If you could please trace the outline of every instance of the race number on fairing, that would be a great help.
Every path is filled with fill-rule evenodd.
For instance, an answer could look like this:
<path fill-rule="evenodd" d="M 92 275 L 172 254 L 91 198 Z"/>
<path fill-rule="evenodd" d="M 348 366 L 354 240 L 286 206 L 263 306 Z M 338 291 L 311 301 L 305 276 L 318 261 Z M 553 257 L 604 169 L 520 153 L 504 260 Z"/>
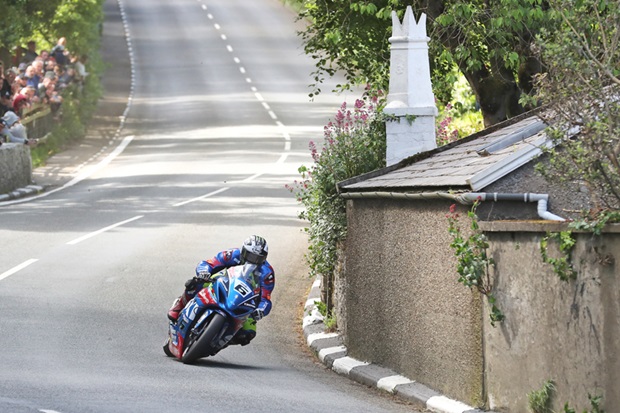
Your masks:
<path fill-rule="evenodd" d="M 238 292 L 240 295 L 244 297 L 251 293 L 251 291 L 246 285 L 242 284 L 237 284 L 234 288 L 234 290 Z"/>

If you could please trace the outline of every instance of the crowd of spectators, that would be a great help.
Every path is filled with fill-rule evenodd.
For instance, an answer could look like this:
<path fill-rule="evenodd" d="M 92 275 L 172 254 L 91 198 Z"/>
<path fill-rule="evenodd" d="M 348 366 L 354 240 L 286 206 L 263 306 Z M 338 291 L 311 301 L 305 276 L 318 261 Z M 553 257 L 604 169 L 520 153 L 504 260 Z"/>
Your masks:
<path fill-rule="evenodd" d="M 37 50 L 35 41 L 29 41 L 26 48 L 18 47 L 16 53 L 8 67 L 0 59 L 0 145 L 4 142 L 24 143 L 30 145 L 36 145 L 36 140 L 27 138 L 27 129 L 20 122 L 27 114 L 37 108 L 50 107 L 53 116 L 57 117 L 63 101 L 62 93 L 65 88 L 72 84 L 81 85 L 88 74 L 85 69 L 84 59 L 70 53 L 66 46 L 66 39 L 62 36 L 51 50 Z"/>

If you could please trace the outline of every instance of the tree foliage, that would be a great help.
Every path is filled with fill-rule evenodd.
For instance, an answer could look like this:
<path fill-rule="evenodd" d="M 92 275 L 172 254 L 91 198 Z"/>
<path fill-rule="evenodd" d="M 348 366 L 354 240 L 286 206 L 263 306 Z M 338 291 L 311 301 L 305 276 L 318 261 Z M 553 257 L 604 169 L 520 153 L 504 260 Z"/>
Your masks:
<path fill-rule="evenodd" d="M 416 17 L 423 12 L 427 15 L 427 32 L 430 38 L 429 48 L 435 97 L 443 104 L 448 104 L 456 78 L 454 67 L 458 68 L 468 81 L 482 110 L 486 127 L 521 113 L 528 108 L 519 103 L 522 94 L 532 94 L 532 77 L 542 71 L 542 65 L 532 48 L 535 37 L 541 28 L 555 23 L 543 0 L 503 0 L 492 2 L 482 0 L 464 1 L 417 0 L 408 2 L 400 0 L 367 0 L 363 1 L 335 0 L 308 0 L 298 16 L 310 23 L 300 33 L 305 45 L 305 51 L 316 60 L 315 83 L 315 93 L 320 92 L 320 84 L 326 76 L 331 76 L 337 71 L 344 73 L 348 84 L 340 85 L 343 90 L 355 84 L 370 84 L 373 89 L 387 90 L 389 82 L 389 39 L 392 25 L 391 12 L 396 11 L 401 22 L 407 5 L 412 5 Z"/>
<path fill-rule="evenodd" d="M 9 48 L 19 43 L 21 39 L 31 36 L 35 32 L 49 24 L 62 0 L 0 0 L 0 9 L 2 12 L 2 20 L 3 24 L 0 27 L 0 45 Z"/>
<path fill-rule="evenodd" d="M 103 17 L 102 5 L 104 0 L 0 0 L 0 8 L 2 12 L 3 24 L 0 28 L 0 46 L 10 49 L 14 46 L 20 46 L 30 39 L 37 39 L 40 47 L 52 47 L 60 37 L 66 37 L 68 41 L 68 48 L 73 52 L 81 55 L 86 54 L 99 46 L 100 25 Z"/>
<path fill-rule="evenodd" d="M 547 66 L 547 73 L 537 79 L 539 93 L 535 96 L 551 109 L 540 114 L 551 126 L 550 135 L 557 145 L 551 151 L 551 167 L 544 171 L 548 176 L 567 182 L 578 182 L 588 187 L 593 203 L 593 212 L 620 209 L 620 0 L 551 0 L 550 10 L 561 24 L 560 30 L 545 30 L 541 32 L 540 53 Z"/>
<path fill-rule="evenodd" d="M 103 0 L 62 0 L 59 5 L 53 18 L 48 24 L 49 30 L 49 34 L 54 40 L 54 44 L 59 37 L 63 36 L 68 39 L 68 46 L 71 51 L 79 55 L 91 54 L 93 47 L 98 48 L 100 39 L 101 24 L 103 20 L 103 12 L 102 8 Z M 88 19 L 83 17 L 88 15 Z"/>

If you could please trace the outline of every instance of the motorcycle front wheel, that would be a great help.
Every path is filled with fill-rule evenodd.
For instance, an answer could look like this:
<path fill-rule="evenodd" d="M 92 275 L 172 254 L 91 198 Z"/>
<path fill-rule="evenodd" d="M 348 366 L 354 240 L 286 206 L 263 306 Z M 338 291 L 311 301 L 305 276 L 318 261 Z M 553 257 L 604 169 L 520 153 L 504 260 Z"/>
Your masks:
<path fill-rule="evenodd" d="M 188 364 L 195 362 L 199 358 L 209 355 L 214 349 L 212 345 L 213 339 L 219 334 L 223 327 L 226 320 L 224 316 L 218 313 L 214 313 L 214 314 L 207 326 L 203 330 L 201 335 L 188 343 L 181 360 L 183 363 Z"/>

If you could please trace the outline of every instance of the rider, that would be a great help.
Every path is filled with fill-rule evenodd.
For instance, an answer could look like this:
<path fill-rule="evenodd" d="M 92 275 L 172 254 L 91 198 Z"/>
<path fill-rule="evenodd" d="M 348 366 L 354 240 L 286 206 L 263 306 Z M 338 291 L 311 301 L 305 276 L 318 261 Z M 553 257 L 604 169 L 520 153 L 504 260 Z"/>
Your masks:
<path fill-rule="evenodd" d="M 258 265 L 259 279 L 261 290 L 261 302 L 229 344 L 236 344 L 247 345 L 256 336 L 256 321 L 269 314 L 272 306 L 271 296 L 275 283 L 275 275 L 273 267 L 266 261 L 268 250 L 267 242 L 261 236 L 253 235 L 245 240 L 241 248 L 233 248 L 219 252 L 215 257 L 199 263 L 196 268 L 196 276 L 185 283 L 185 290 L 181 296 L 175 300 L 168 313 L 168 318 L 172 321 L 176 321 L 181 311 L 185 306 L 198 292 L 212 281 L 211 275 L 217 273 L 225 268 L 241 265 L 247 262 Z"/>

